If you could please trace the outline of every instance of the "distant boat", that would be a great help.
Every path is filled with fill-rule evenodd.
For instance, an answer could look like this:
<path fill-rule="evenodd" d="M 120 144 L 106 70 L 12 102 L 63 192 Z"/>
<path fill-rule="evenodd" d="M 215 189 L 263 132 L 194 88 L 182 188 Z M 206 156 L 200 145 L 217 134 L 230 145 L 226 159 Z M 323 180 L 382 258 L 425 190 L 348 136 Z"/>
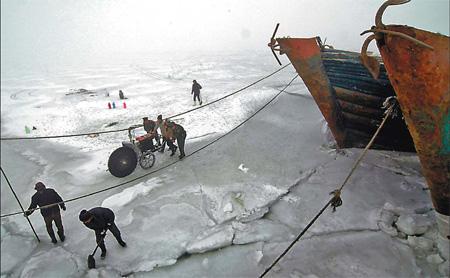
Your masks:
<path fill-rule="evenodd" d="M 379 80 L 374 80 L 368 71 L 362 64 L 359 57 L 359 53 L 334 49 L 322 43 L 320 37 L 308 38 L 274 38 L 278 28 L 278 24 L 268 46 L 275 50 L 280 51 L 280 54 L 286 54 L 300 76 L 313 97 L 325 119 L 336 141 L 339 148 L 364 148 L 380 124 L 383 116 L 382 104 L 386 98 L 395 95 L 394 91 L 383 67 L 381 69 L 381 74 Z M 415 152 L 414 144 L 407 128 L 400 114 L 397 118 L 388 120 L 375 141 L 373 147 L 378 149 Z"/>
<path fill-rule="evenodd" d="M 449 107 L 450 103 L 450 61 L 449 50 L 450 40 L 448 36 L 422 30 L 407 26 L 393 25 L 384 25 L 381 20 L 382 15 L 387 6 L 406 3 L 410 1 L 395 1 L 389 1 L 382 5 L 376 15 L 376 26 L 369 31 L 374 33 L 363 45 L 362 57 L 371 39 L 375 39 L 398 99 L 402 111 L 415 145 L 427 183 L 430 189 L 432 201 L 436 211 L 449 217 L 450 213 L 450 115 Z M 378 65 L 373 61 L 369 61 L 368 67 L 377 79 Z"/>

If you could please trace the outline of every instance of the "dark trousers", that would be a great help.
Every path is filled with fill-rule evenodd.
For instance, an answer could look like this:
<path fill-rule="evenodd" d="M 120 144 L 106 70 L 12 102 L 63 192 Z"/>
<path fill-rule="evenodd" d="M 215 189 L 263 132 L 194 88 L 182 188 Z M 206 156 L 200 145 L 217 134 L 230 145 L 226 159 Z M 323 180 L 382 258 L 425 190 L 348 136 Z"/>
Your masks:
<path fill-rule="evenodd" d="M 197 98 L 200 103 L 200 93 L 196 93 L 194 92 L 193 100 L 196 101 Z"/>
<path fill-rule="evenodd" d="M 164 138 L 163 141 L 162 146 L 161 148 L 162 152 L 165 150 L 166 142 L 168 146 L 171 151 L 175 150 L 177 147 L 173 142 L 171 139 Z"/>
<path fill-rule="evenodd" d="M 101 236 L 103 230 L 95 230 L 96 240 L 96 241 L 103 253 L 104 251 L 105 253 L 106 249 L 104 242 L 104 237 Z M 121 234 L 118 228 L 115 224 L 114 221 L 108 228 L 108 229 L 114 236 L 118 242 L 122 242 Z"/>
<path fill-rule="evenodd" d="M 160 138 L 160 134 L 159 136 L 158 132 L 155 132 L 155 135 L 154 139 L 157 145 L 161 145 Z"/>
<path fill-rule="evenodd" d="M 185 156 L 184 148 L 186 136 L 186 132 L 184 130 L 181 135 L 176 138 L 177 140 L 178 145 L 180 153 L 180 155 Z"/>
<path fill-rule="evenodd" d="M 49 215 L 44 217 L 44 220 L 46 224 L 46 228 L 48 233 L 52 240 L 56 240 L 56 239 L 52 225 L 53 221 L 54 221 L 57 228 L 57 232 L 60 238 L 64 235 L 64 228 L 63 228 L 61 216 L 59 211 L 54 211 L 56 212 L 51 212 L 53 213 Z"/>
<path fill-rule="evenodd" d="M 176 150 L 177 146 L 173 143 L 173 141 L 169 139 L 169 140 L 166 141 L 168 146 L 171 151 L 172 151 Z"/>

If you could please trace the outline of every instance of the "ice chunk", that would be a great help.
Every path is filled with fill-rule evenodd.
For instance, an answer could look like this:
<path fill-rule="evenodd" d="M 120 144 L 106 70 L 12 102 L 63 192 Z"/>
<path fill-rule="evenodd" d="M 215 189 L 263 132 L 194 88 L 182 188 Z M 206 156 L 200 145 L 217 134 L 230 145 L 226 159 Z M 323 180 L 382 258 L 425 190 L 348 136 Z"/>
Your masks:
<path fill-rule="evenodd" d="M 14 235 L 10 234 L 5 230 L 2 224 L 1 252 L 1 271 L 2 275 L 11 271 L 15 266 L 21 262 L 32 253 L 38 242 L 32 237 L 25 237 L 18 235 Z"/>
<path fill-rule="evenodd" d="M 242 221 L 256 219 L 261 217 L 268 211 L 267 207 L 278 200 L 288 192 L 286 189 L 281 189 L 269 184 L 258 184 L 254 185 L 244 184 L 233 184 L 222 188 L 212 187 L 213 188 L 205 187 L 202 188 L 202 207 L 215 223 L 220 224 L 235 219 L 239 219 Z M 224 208 L 230 203 L 231 203 L 234 209 L 230 212 L 225 212 Z"/>
<path fill-rule="evenodd" d="M 380 229 L 381 230 L 387 234 L 394 237 L 398 235 L 398 231 L 392 226 L 386 224 L 386 223 L 380 221 L 376 223 Z"/>
<path fill-rule="evenodd" d="M 160 260 L 140 261 L 136 266 L 136 271 L 150 271 L 157 267 L 174 265 L 175 264 L 177 260 L 175 259 L 168 259 L 166 260 Z"/>
<path fill-rule="evenodd" d="M 398 230 L 403 232 L 409 235 L 417 235 L 424 234 L 433 223 L 429 217 L 425 215 L 409 214 L 405 214 L 407 215 L 400 215 L 396 223 Z"/>
<path fill-rule="evenodd" d="M 223 211 L 226 213 L 229 213 L 233 211 L 233 207 L 232 203 L 228 203 L 223 207 Z"/>
<path fill-rule="evenodd" d="M 247 223 L 233 222 L 233 227 L 235 230 L 235 236 L 233 240 L 233 244 L 246 244 L 254 242 L 273 240 L 278 241 L 282 241 L 288 239 L 290 235 L 292 235 L 291 231 L 285 226 L 274 222 L 270 220 L 262 219 L 256 221 Z"/>
<path fill-rule="evenodd" d="M 240 164 L 238 167 L 238 169 L 245 173 L 247 173 L 249 169 L 250 168 L 247 168 L 243 165 L 245 164 Z"/>
<path fill-rule="evenodd" d="M 87 264 L 84 260 L 85 265 L 83 267 L 83 261 L 79 258 L 75 257 L 70 253 L 61 247 L 56 247 L 48 250 L 42 251 L 36 254 L 29 260 L 25 264 L 25 266 L 20 276 L 24 278 L 33 277 L 74 277 L 79 275 L 79 268 L 87 268 Z"/>
<path fill-rule="evenodd" d="M 151 190 L 161 185 L 156 182 L 157 178 L 152 178 L 146 182 L 140 183 L 129 188 L 124 189 L 122 192 L 113 195 L 104 200 L 102 204 L 103 207 L 121 207 L 131 202 L 138 197 L 147 195 Z"/>
<path fill-rule="evenodd" d="M 237 216 L 236 219 L 237 220 L 241 222 L 248 222 L 253 221 L 257 219 L 261 218 L 270 210 L 266 207 L 261 207 L 263 208 L 255 208 L 251 210 L 247 211 L 245 211 L 240 215 Z"/>
<path fill-rule="evenodd" d="M 422 206 L 424 207 L 417 208 L 413 211 L 417 214 L 424 214 L 429 212 L 433 210 L 431 207 L 427 206 Z"/>
<path fill-rule="evenodd" d="M 303 277 L 305 278 L 320 278 L 314 274 L 309 274 L 305 276 Z"/>
<path fill-rule="evenodd" d="M 377 222 L 378 227 L 384 232 L 392 236 L 397 236 L 398 232 L 393 225 L 396 216 L 393 212 L 383 209 L 382 209 L 379 215 L 379 219 Z"/>
<path fill-rule="evenodd" d="M 438 266 L 439 273 L 444 277 L 449 277 L 450 271 L 450 265 L 449 261 L 446 261 L 442 263 Z"/>
<path fill-rule="evenodd" d="M 428 262 L 432 264 L 436 264 L 436 265 L 440 264 L 445 261 L 444 260 L 439 254 L 430 254 L 432 255 L 428 255 L 426 259 L 427 261 Z"/>
<path fill-rule="evenodd" d="M 263 257 L 263 252 L 261 250 L 257 250 L 256 252 L 255 250 L 255 260 L 258 264 L 260 262 Z"/>
<path fill-rule="evenodd" d="M 409 245 L 414 248 L 421 249 L 427 251 L 431 250 L 433 247 L 433 241 L 423 237 L 409 236 L 407 240 Z"/>
<path fill-rule="evenodd" d="M 394 206 L 394 205 L 388 202 L 386 202 L 383 207 L 383 210 L 391 211 L 392 212 L 396 215 L 406 214 L 407 212 L 407 210 L 401 207 Z"/>
<path fill-rule="evenodd" d="M 393 223 L 396 218 L 395 214 L 391 211 L 390 211 L 383 209 L 382 209 L 379 216 L 379 221 L 386 223 L 386 225 L 392 226 Z"/>
<path fill-rule="evenodd" d="M 118 278 L 122 276 L 120 273 L 114 270 L 104 268 L 101 268 L 97 269 L 92 269 L 87 272 L 86 278 L 107 278 L 105 277 L 112 278 Z"/>
<path fill-rule="evenodd" d="M 225 226 L 217 226 L 199 236 L 198 239 L 188 244 L 187 248 L 187 252 L 192 254 L 195 253 L 203 253 L 207 251 L 214 250 L 223 247 L 231 245 L 234 235 L 234 231 L 230 224 Z"/>

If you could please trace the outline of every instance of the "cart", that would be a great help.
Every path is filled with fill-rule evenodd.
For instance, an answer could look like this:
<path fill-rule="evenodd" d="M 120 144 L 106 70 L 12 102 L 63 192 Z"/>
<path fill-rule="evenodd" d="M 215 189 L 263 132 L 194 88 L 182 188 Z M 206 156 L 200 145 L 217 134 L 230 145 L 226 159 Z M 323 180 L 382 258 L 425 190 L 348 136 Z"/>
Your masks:
<path fill-rule="evenodd" d="M 132 173 L 135 169 L 138 163 L 144 169 L 149 169 L 155 164 L 155 157 L 154 152 L 162 148 L 154 146 L 153 141 L 154 136 L 145 132 L 141 125 L 135 125 L 128 128 L 129 141 L 123 141 L 122 146 L 111 153 L 108 162 L 108 168 L 111 174 L 117 177 L 125 177 Z"/>

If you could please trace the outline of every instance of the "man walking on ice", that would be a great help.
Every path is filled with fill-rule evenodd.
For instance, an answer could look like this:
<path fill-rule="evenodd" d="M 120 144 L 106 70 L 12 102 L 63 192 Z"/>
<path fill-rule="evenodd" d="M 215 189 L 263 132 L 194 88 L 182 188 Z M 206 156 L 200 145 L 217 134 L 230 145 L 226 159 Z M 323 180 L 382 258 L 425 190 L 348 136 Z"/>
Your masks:
<path fill-rule="evenodd" d="M 200 105 L 202 105 L 202 101 L 200 97 L 200 89 L 202 89 L 202 86 L 195 80 L 193 80 L 193 83 L 191 93 L 192 94 L 194 95 L 193 100 L 194 98 L 194 107 L 196 104 L 196 99 L 198 99 Z"/>

